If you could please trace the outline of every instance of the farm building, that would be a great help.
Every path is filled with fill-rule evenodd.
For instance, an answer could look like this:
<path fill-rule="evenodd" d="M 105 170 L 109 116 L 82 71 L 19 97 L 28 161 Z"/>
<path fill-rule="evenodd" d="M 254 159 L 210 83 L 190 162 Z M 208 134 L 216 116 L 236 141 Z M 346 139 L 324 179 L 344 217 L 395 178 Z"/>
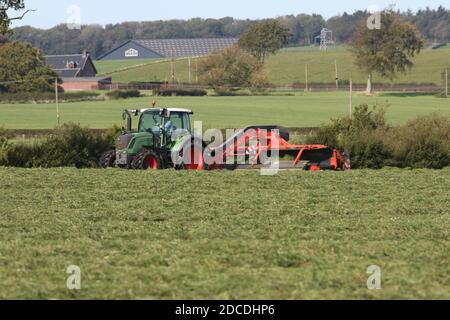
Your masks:
<path fill-rule="evenodd" d="M 57 72 L 61 77 L 63 82 L 62 86 L 65 91 L 94 90 L 98 89 L 102 85 L 111 83 L 111 77 L 102 78 L 96 77 L 97 70 L 88 52 L 86 50 L 83 54 L 63 55 L 52 55 L 46 56 L 47 61 L 55 72 Z"/>
<path fill-rule="evenodd" d="M 172 58 L 195 57 L 208 55 L 212 52 L 232 46 L 237 43 L 238 39 L 234 38 L 211 38 L 207 39 L 169 39 L 147 40 L 130 40 L 118 47 L 99 57 L 98 60 L 115 60 L 138 59 L 167 58 Z"/>
<path fill-rule="evenodd" d="M 62 78 L 89 77 L 96 77 L 97 71 L 89 53 L 85 51 L 83 54 L 63 55 L 52 55 L 46 56 L 47 62 L 51 65 L 52 69 L 58 73 Z"/>

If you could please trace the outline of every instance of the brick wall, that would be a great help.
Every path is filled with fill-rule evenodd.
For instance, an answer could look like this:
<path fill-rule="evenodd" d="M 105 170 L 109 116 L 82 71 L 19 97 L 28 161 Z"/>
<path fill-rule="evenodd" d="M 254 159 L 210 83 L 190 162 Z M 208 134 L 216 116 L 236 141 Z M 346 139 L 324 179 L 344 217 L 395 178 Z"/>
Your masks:
<path fill-rule="evenodd" d="M 99 89 L 99 85 L 98 81 L 91 81 L 75 82 L 77 81 L 71 82 L 66 80 L 62 85 L 65 91 L 82 91 L 97 90 Z"/>

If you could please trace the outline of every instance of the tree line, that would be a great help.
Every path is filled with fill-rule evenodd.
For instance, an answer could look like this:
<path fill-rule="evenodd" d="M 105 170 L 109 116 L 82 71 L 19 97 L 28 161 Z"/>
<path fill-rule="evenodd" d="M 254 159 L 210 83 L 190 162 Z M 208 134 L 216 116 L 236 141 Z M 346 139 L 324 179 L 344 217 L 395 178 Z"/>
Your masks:
<path fill-rule="evenodd" d="M 259 21 L 251 20 L 241 20 L 228 17 L 220 19 L 208 19 L 196 18 L 188 20 L 178 20 L 143 22 L 127 22 L 103 26 L 97 25 L 83 25 L 80 30 L 69 30 L 64 23 L 47 30 L 39 29 L 27 26 L 15 28 L 10 38 L 14 40 L 27 41 L 41 49 L 47 54 L 67 54 L 78 53 L 85 49 L 89 50 L 94 57 L 98 57 L 126 41 L 130 39 L 196 38 L 223 37 L 240 37 L 253 25 Z M 275 19 L 289 29 L 289 37 L 286 45 L 310 45 L 314 43 L 322 28 L 326 27 L 332 30 L 338 43 L 345 43 L 349 41 L 354 33 L 360 20 L 370 14 L 366 11 L 357 11 L 352 14 L 345 13 L 326 20 L 319 14 L 303 14 L 282 16 Z M 450 42 L 450 10 L 442 7 L 435 9 L 428 8 L 414 12 L 397 12 L 403 22 L 410 22 L 418 29 L 428 42 Z"/>

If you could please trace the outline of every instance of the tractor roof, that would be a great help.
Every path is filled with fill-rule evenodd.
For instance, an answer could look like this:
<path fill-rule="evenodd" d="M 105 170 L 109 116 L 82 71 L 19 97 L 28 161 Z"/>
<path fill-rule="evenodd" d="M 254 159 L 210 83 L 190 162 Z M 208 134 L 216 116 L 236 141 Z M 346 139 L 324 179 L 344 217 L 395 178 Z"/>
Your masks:
<path fill-rule="evenodd" d="M 174 112 L 185 113 L 193 114 L 192 110 L 179 108 L 150 108 L 148 109 L 143 109 L 142 108 L 141 113 L 148 112 L 161 112 L 166 109 L 170 112 Z"/>

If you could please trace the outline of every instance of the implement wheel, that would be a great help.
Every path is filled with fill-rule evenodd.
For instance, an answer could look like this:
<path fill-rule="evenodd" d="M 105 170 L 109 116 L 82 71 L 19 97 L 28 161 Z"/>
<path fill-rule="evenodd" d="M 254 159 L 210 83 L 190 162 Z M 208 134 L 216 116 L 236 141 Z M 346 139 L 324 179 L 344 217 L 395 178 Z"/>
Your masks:
<path fill-rule="evenodd" d="M 137 155 L 133 161 L 132 164 L 132 168 L 138 170 L 158 170 L 162 168 L 161 164 L 161 160 L 155 152 L 150 150 L 145 149 L 138 153 Z"/>
<path fill-rule="evenodd" d="M 101 157 L 98 164 L 100 168 L 106 169 L 107 168 L 111 168 L 115 167 L 116 156 L 116 152 L 115 150 L 112 150 L 105 152 Z"/>

